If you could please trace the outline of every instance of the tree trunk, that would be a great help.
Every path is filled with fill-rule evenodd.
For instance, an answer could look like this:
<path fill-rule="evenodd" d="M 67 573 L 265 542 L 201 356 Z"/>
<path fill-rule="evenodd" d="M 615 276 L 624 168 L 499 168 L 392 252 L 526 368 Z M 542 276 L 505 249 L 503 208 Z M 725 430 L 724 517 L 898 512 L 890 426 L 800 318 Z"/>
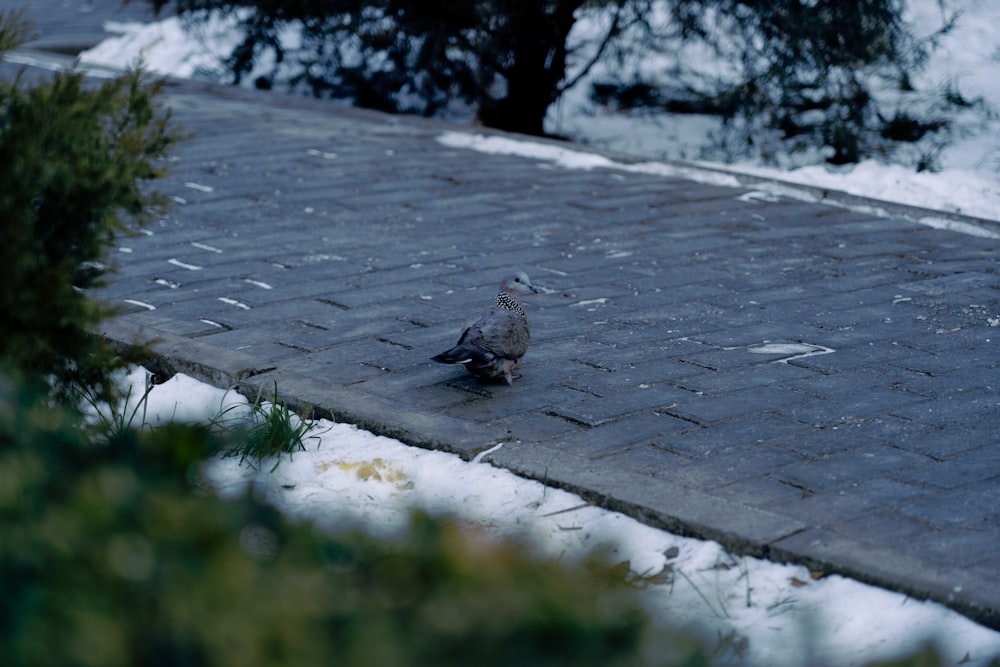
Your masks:
<path fill-rule="evenodd" d="M 478 118 L 486 126 L 507 131 L 544 137 L 544 119 L 548 108 L 559 96 L 559 87 L 565 76 L 567 52 L 566 41 L 574 22 L 574 12 L 582 4 L 582 0 L 562 0 L 552 3 L 527 0 L 528 5 L 514 1 L 522 7 L 509 9 L 510 20 L 503 36 L 496 36 L 504 45 L 512 60 L 509 66 L 497 68 L 506 83 L 506 95 L 496 99 L 484 93 L 479 105 Z M 546 5 L 555 7 L 547 10 Z"/>

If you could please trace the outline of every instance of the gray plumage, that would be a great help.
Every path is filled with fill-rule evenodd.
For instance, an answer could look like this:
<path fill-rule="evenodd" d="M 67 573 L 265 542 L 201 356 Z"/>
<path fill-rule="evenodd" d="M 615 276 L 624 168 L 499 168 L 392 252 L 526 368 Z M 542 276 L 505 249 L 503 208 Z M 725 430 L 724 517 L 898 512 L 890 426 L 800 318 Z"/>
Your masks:
<path fill-rule="evenodd" d="M 523 292 L 538 292 L 524 272 L 516 272 L 504 277 L 491 308 L 463 331 L 457 343 L 453 348 L 433 357 L 436 362 L 450 364 L 463 364 L 470 373 L 486 381 L 505 381 L 511 386 L 514 372 L 530 344 L 530 335 L 527 318 L 520 297 Z"/>

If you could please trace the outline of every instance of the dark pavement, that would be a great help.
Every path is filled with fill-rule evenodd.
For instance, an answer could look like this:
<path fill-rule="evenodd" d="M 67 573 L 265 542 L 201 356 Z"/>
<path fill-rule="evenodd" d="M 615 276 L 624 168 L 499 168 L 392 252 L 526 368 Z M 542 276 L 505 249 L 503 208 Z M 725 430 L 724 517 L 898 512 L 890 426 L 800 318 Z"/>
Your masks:
<path fill-rule="evenodd" d="M 105 329 L 117 341 L 156 337 L 164 365 L 226 387 L 241 379 L 271 388 L 295 404 L 421 446 L 449 450 L 467 458 L 502 443 L 486 460 L 672 531 L 718 541 L 737 552 L 796 562 L 945 603 L 987 626 L 1000 626 L 1000 224 L 952 217 L 979 235 L 933 228 L 917 221 L 925 212 L 891 206 L 880 216 L 851 198 L 829 193 L 831 204 L 753 195 L 755 178 L 733 188 L 615 168 L 565 169 L 544 161 L 447 147 L 439 137 L 472 129 L 271 94 L 176 81 L 167 90 L 175 118 L 194 137 L 177 148 L 169 177 L 155 185 L 178 200 L 172 211 L 137 238 L 122 239 L 118 273 L 102 297 L 127 309 Z M 454 343 L 465 320 L 490 302 L 500 279 L 509 269 L 523 269 L 545 293 L 525 300 L 534 340 L 513 387 L 484 385 L 428 358 Z"/>

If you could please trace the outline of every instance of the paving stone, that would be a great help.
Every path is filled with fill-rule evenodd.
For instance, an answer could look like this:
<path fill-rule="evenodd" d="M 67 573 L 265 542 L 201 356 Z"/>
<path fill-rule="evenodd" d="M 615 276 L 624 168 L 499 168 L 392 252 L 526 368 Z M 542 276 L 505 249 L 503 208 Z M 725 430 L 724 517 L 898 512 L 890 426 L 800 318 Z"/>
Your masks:
<path fill-rule="evenodd" d="M 686 400 L 675 407 L 666 407 L 663 411 L 702 426 L 708 426 L 716 422 L 724 421 L 747 415 L 753 415 L 775 411 L 788 415 L 796 419 L 799 411 L 795 407 L 807 399 L 804 395 L 794 390 L 773 385 L 756 388 L 751 391 L 733 392 L 711 396 L 704 396 Z"/>
<path fill-rule="evenodd" d="M 803 461 L 805 457 L 792 451 L 767 444 L 757 444 L 752 446 L 735 447 L 727 448 L 717 454 L 706 456 L 698 460 L 684 462 L 670 468 L 669 479 L 697 488 L 712 489 L 746 479 L 760 479 L 776 468 Z"/>
<path fill-rule="evenodd" d="M 827 530 L 811 528 L 774 542 L 771 553 L 774 559 L 807 563 L 812 569 L 841 574 L 865 581 L 894 581 L 893 589 L 922 599 L 928 596 L 940 600 L 947 600 L 949 605 L 977 621 L 986 624 L 991 624 L 996 611 L 995 603 L 1000 587 L 994 579 L 983 576 L 983 571 L 972 571 L 944 558 L 928 559 L 925 553 L 918 549 L 914 552 L 907 548 L 914 542 L 904 541 L 891 545 L 869 545 L 860 549 L 857 542 Z M 962 545 L 951 543 L 956 549 Z"/>
<path fill-rule="evenodd" d="M 888 478 L 882 477 L 873 479 L 863 479 L 826 492 L 808 493 L 796 502 L 768 507 L 773 511 L 796 518 L 808 523 L 834 529 L 842 522 L 882 512 L 895 510 L 899 504 L 930 495 L 926 490 Z"/>
<path fill-rule="evenodd" d="M 808 425 L 828 428 L 878 414 L 890 414 L 899 415 L 912 406 L 926 402 L 924 398 L 895 389 L 875 387 L 861 390 L 857 387 L 850 387 L 837 383 L 815 381 L 801 386 L 813 393 L 820 394 L 820 398 L 787 403 L 776 408 L 780 414 Z M 824 395 L 820 392 L 838 392 Z"/>
<path fill-rule="evenodd" d="M 567 442 L 574 442 L 573 436 L 585 432 L 582 427 L 562 419 L 538 412 L 532 412 L 521 415 L 517 420 L 503 419 L 489 424 L 489 426 L 504 430 L 506 438 L 517 441 L 530 442 L 542 442 L 560 438 Z"/>
<path fill-rule="evenodd" d="M 862 546 L 873 545 L 893 545 L 908 541 L 917 536 L 926 534 L 928 527 L 927 523 L 919 521 L 901 514 L 891 508 L 863 513 L 852 519 L 838 521 L 830 527 L 831 530 L 850 539 L 855 540 Z"/>
<path fill-rule="evenodd" d="M 1000 432 L 993 423 L 983 420 L 972 427 L 949 427 L 941 428 L 925 425 L 919 422 L 902 420 L 919 426 L 922 431 L 917 437 L 901 438 L 896 441 L 899 446 L 924 455 L 936 461 L 942 461 L 954 459 L 971 450 L 982 447 L 993 448 L 1000 446 Z"/>
<path fill-rule="evenodd" d="M 936 459 L 932 462 L 900 470 L 893 477 L 912 484 L 919 484 L 929 487 L 951 490 L 960 487 L 983 482 L 1000 485 L 1000 451 L 992 444 L 984 446 L 980 443 L 975 443 L 974 447 L 949 455 L 943 459 Z"/>
<path fill-rule="evenodd" d="M 790 360 L 788 364 L 812 370 L 824 375 L 828 375 L 845 371 L 853 371 L 863 376 L 872 367 L 882 367 L 896 360 L 900 361 L 912 359 L 912 351 L 902 349 L 891 340 L 876 342 L 866 342 L 856 343 L 847 336 L 838 333 L 810 339 L 804 339 L 804 342 L 823 345 L 832 351 L 827 354 L 818 354 L 810 356 L 803 356 Z M 795 386 L 806 386 L 810 381 L 805 380 Z"/>
<path fill-rule="evenodd" d="M 795 503 L 803 498 L 803 491 L 798 488 L 767 477 L 750 477 L 717 487 L 712 491 L 718 495 L 750 506 L 762 508 L 773 507 L 780 507 L 789 503 Z"/>
<path fill-rule="evenodd" d="M 815 371 L 792 364 L 768 363 L 741 368 L 710 371 L 678 378 L 675 384 L 689 390 L 709 395 L 713 395 L 779 384 L 783 386 L 790 382 L 807 378 L 812 378 L 816 375 Z"/>
<path fill-rule="evenodd" d="M 930 457 L 929 453 L 918 447 L 910 447 L 911 443 L 924 441 L 933 431 L 929 427 L 912 421 L 889 416 L 876 416 L 824 428 L 811 427 L 801 428 L 775 438 L 775 443 L 800 452 L 812 458 L 823 458 L 836 453 L 859 449 L 868 446 L 884 445 L 910 450 Z"/>
<path fill-rule="evenodd" d="M 812 494 L 819 494 L 850 489 L 854 485 L 866 480 L 891 476 L 893 472 L 901 468 L 918 465 L 924 462 L 924 457 L 887 446 L 862 446 L 857 449 L 786 466 L 771 473 L 775 478 L 796 486 Z"/>
<path fill-rule="evenodd" d="M 907 419 L 911 419 L 941 429 L 976 428 L 985 420 L 997 415 L 1000 404 L 994 391 L 970 392 L 966 397 L 957 392 L 948 398 L 935 401 L 926 401 L 894 408 L 891 414 Z"/>
<path fill-rule="evenodd" d="M 600 450 L 602 464 L 615 467 L 615 469 L 634 472 L 638 474 L 647 474 L 648 471 L 668 468 L 673 469 L 686 463 L 686 459 L 680 457 L 676 454 L 658 447 L 648 441 L 644 443 L 637 444 L 622 448 L 604 448 Z M 671 482 L 684 483 L 682 479 L 676 478 Z"/>
<path fill-rule="evenodd" d="M 538 409 L 538 401 L 531 393 L 515 391 L 510 387 L 500 385 L 490 389 L 481 401 L 464 404 L 444 411 L 451 416 L 471 421 L 495 421 L 505 418 L 512 420 L 519 416 L 533 412 Z M 479 383 L 465 375 L 461 375 L 460 380 L 474 387 L 478 387 Z M 567 397 L 563 396 L 561 400 L 571 400 Z"/>
<path fill-rule="evenodd" d="M 934 562 L 945 568 L 956 567 L 966 568 L 978 562 L 983 562 L 984 557 L 995 556 L 999 553 L 995 542 L 990 539 L 989 531 L 992 527 L 972 525 L 964 526 L 951 525 L 932 531 L 928 531 L 916 536 L 905 542 L 900 543 L 895 547 L 900 553 L 913 555 L 929 562 Z M 982 585 L 989 585 L 989 581 L 983 581 Z"/>
<path fill-rule="evenodd" d="M 969 531 L 980 533 L 989 532 L 998 527 L 998 518 L 1000 518 L 1000 484 L 995 483 L 1000 477 L 999 473 L 992 477 L 993 483 L 983 484 L 976 484 L 974 478 L 969 480 L 967 485 L 957 488 L 950 488 L 931 496 L 926 496 L 902 502 L 898 508 L 901 514 L 931 522 L 938 526 L 957 526 Z M 948 474 L 943 471 L 942 475 Z"/>
<path fill-rule="evenodd" d="M 552 408 L 548 414 L 582 425 L 593 427 L 612 422 L 643 411 L 651 411 L 655 408 L 665 406 L 671 403 L 674 398 L 687 392 L 662 385 L 645 390 L 641 389 L 629 392 L 614 392 L 598 395 L 583 395 L 577 399 L 564 402 Z M 663 409 L 668 414 L 669 410 Z"/>
<path fill-rule="evenodd" d="M 689 459 L 701 459 L 735 448 L 747 449 L 765 442 L 773 442 L 779 446 L 784 446 L 783 437 L 801 430 L 801 425 L 771 412 L 766 412 L 749 419 L 739 418 L 713 424 L 709 427 L 697 427 L 689 423 L 687 429 L 682 432 L 668 435 L 658 440 L 657 446 Z M 663 475 L 671 475 L 671 470 L 664 470 Z M 655 470 L 653 474 L 661 474 Z"/>
<path fill-rule="evenodd" d="M 686 424 L 667 415 L 658 414 L 650 411 L 645 411 L 632 416 L 629 420 L 621 420 L 597 426 L 582 428 L 563 441 L 548 444 L 552 448 L 565 451 L 583 459 L 601 459 L 625 450 L 658 441 L 670 434 L 684 429 Z M 674 459 L 675 455 L 661 451 L 661 461 Z M 646 469 L 645 474 L 651 472 Z"/>

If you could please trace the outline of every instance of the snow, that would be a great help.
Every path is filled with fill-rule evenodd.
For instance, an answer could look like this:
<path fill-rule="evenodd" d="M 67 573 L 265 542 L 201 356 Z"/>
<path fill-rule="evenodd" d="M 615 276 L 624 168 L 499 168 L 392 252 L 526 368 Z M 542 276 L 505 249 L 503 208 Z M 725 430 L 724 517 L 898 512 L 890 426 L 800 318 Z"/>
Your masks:
<path fill-rule="evenodd" d="M 203 474 L 224 497 L 256 489 L 284 513 L 328 529 L 358 524 L 375 534 L 390 534 L 403 527 L 412 508 L 422 508 L 436 515 L 456 515 L 495 536 L 528 536 L 551 556 L 580 553 L 605 545 L 637 574 L 654 575 L 669 570 L 662 583 L 652 584 L 643 593 L 654 615 L 692 623 L 744 650 L 746 659 L 757 664 L 858 664 L 911 651 L 932 639 L 944 653 L 946 664 L 984 665 L 1000 653 L 1000 633 L 990 631 L 943 607 L 832 575 L 815 580 L 805 568 L 727 554 L 717 543 L 681 538 L 587 504 L 580 497 L 524 479 L 490 465 L 486 452 L 471 463 L 444 453 L 413 448 L 348 425 L 319 420 L 307 439 L 307 449 L 254 468 L 232 459 L 212 459 Z M 784 171 L 744 163 L 735 167 L 693 162 L 705 137 L 717 127 L 710 118 L 612 114 L 587 100 L 583 84 L 570 92 L 551 110 L 547 128 L 578 137 L 586 144 L 647 157 L 649 162 L 628 163 L 551 144 L 448 131 L 437 139 L 447 147 L 522 155 L 567 168 L 604 168 L 693 179 L 724 185 L 740 184 L 734 172 L 845 191 L 868 197 L 1000 220 L 1000 120 L 980 114 L 966 119 L 952 145 L 941 154 L 942 172 L 930 174 L 868 161 L 841 171 L 813 165 Z M 227 55 L 235 43 L 234 19 L 214 17 L 190 31 L 177 17 L 150 24 L 118 23 L 106 27 L 118 34 L 80 56 L 83 66 L 123 67 L 141 61 L 148 70 L 177 77 L 223 78 L 219 55 Z M 1000 58 L 995 39 L 1000 9 L 993 0 L 962 0 L 965 17 L 945 40 L 924 76 L 929 82 L 957 81 L 967 96 L 981 96 L 990 109 L 1000 109 Z M 246 399 L 179 375 L 151 389 L 142 417 L 152 425 L 170 420 L 207 421 L 222 413 L 233 419 L 246 417 Z M 929 33 L 940 17 L 936 0 L 909 3 L 912 23 Z M 928 215 L 921 223 L 998 239 L 998 235 L 981 226 Z M 751 194 L 763 199 L 779 194 L 809 198 L 814 196 L 789 186 L 764 183 Z M 829 349 L 811 345 L 793 349 L 757 349 L 760 354 L 776 354 L 776 364 L 794 355 L 827 353 Z M 137 368 L 126 380 L 133 385 L 133 405 L 143 390 L 146 372 Z M 655 162 L 665 158 L 689 163 Z"/>
<path fill-rule="evenodd" d="M 588 170 L 598 168 L 616 169 L 621 171 L 682 178 L 715 185 L 738 187 L 741 183 L 735 176 L 716 172 L 691 165 L 679 165 L 661 162 L 646 162 L 634 164 L 620 162 L 589 152 L 538 142 L 463 132 L 446 132 L 438 137 L 438 141 L 445 146 L 475 150 L 486 153 L 513 155 L 547 161 L 564 168 Z"/>
<path fill-rule="evenodd" d="M 929 86 L 951 83 L 970 100 L 981 98 L 993 115 L 1000 110 L 1000 45 L 997 40 L 997 27 L 1000 23 L 1000 5 L 992 0 L 946 0 L 940 8 L 937 2 L 907 2 L 906 9 L 910 23 L 925 34 L 941 21 L 942 13 L 959 12 L 957 28 L 942 39 L 925 73 L 914 83 Z M 955 145 L 943 154 L 943 166 L 947 169 L 985 170 L 995 175 L 1000 167 L 1000 126 L 993 117 L 978 127 L 968 128 L 967 136 L 959 137 Z"/>
<path fill-rule="evenodd" d="M 107 22 L 104 27 L 107 32 L 118 33 L 118 37 L 107 40 L 81 55 L 81 64 L 121 67 L 141 63 L 147 70 L 180 78 L 204 77 L 211 73 L 221 73 L 220 56 L 228 55 L 239 43 L 239 34 L 235 31 L 233 19 L 208 14 L 205 22 L 189 22 L 176 16 L 148 24 L 132 22 Z"/>
<path fill-rule="evenodd" d="M 374 535 L 391 536 L 404 528 L 413 509 L 420 508 L 436 516 L 457 517 L 491 536 L 528 538 L 541 552 L 556 557 L 582 555 L 602 546 L 609 549 L 615 562 L 629 561 L 632 572 L 648 576 L 665 574 L 641 592 L 654 618 L 699 628 L 707 637 L 731 640 L 748 664 L 812 664 L 857 665 L 915 650 L 933 640 L 949 664 L 985 665 L 1000 653 L 1000 634 L 982 627 L 936 603 L 917 600 L 835 575 L 814 579 L 806 568 L 728 554 L 718 543 L 680 537 L 640 523 L 621 514 L 594 507 L 576 495 L 521 478 L 485 462 L 486 451 L 471 463 L 442 452 L 420 449 L 344 424 L 318 419 L 306 439 L 306 449 L 254 467 L 235 458 L 213 458 L 204 466 L 203 477 L 224 497 L 235 497 L 252 489 L 288 516 L 330 530 L 360 526 Z M 250 412 L 246 399 L 234 392 L 217 389 L 180 373 L 149 390 L 144 411 L 139 400 L 145 393 L 147 371 L 136 367 L 123 382 L 132 389 L 128 411 L 152 426 L 169 421 L 201 422 L 245 419 Z M 782 355 L 810 352 L 785 348 L 760 351 Z"/>
<path fill-rule="evenodd" d="M 775 178 L 799 184 L 828 188 L 862 196 L 903 204 L 1000 221 L 1000 180 L 997 176 L 961 168 L 952 168 L 938 173 L 922 172 L 916 173 L 902 166 L 879 164 L 871 160 L 866 160 L 843 172 L 832 171 L 822 166 L 811 166 L 785 171 L 745 164 L 738 167 L 740 171 L 768 178 Z"/>

